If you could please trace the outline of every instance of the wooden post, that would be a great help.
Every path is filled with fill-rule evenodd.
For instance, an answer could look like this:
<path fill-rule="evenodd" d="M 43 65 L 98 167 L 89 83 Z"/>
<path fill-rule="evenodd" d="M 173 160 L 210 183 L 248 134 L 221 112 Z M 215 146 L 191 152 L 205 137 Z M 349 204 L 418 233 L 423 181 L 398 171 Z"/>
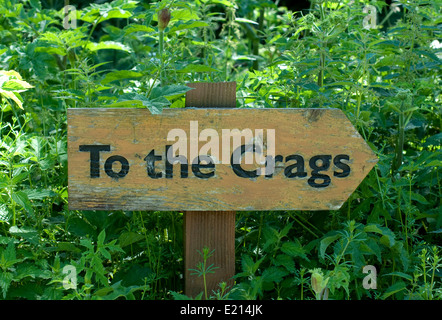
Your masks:
<path fill-rule="evenodd" d="M 208 296 L 219 289 L 219 283 L 224 281 L 231 288 L 234 282 L 232 277 L 235 273 L 235 211 L 188 211 L 184 213 L 184 252 L 185 256 L 184 260 L 185 272 L 185 294 L 193 298 L 205 290 L 203 278 L 196 275 L 192 275 L 190 269 L 195 269 L 198 263 L 202 261 L 202 256 L 197 252 L 202 252 L 204 247 L 208 247 L 210 251 L 214 250 L 212 255 L 207 262 L 208 265 L 213 264 L 216 269 L 211 273 L 206 276 L 206 287 Z M 186 92 L 186 107 L 205 108 L 232 108 L 236 107 L 236 82 L 224 82 L 222 83 L 192 83 L 187 85 L 195 89 Z"/>

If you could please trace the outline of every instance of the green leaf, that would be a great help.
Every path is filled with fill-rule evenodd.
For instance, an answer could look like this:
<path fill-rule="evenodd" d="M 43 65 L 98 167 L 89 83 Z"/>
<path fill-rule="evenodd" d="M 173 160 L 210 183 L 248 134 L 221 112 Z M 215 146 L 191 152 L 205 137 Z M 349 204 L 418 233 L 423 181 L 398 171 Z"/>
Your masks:
<path fill-rule="evenodd" d="M 367 240 L 360 243 L 361 248 L 368 252 L 369 252 L 376 255 L 377 259 L 380 263 L 382 262 L 382 258 L 381 249 L 378 244 L 377 240 L 376 240 L 372 238 L 367 239 Z"/>
<path fill-rule="evenodd" d="M 348 295 L 349 295 L 349 291 L 350 275 L 348 271 L 348 268 L 344 265 L 339 265 L 335 267 L 335 268 L 330 274 L 329 285 L 331 293 L 334 294 L 335 290 L 335 289 L 344 288 L 347 294 Z"/>
<path fill-rule="evenodd" d="M 20 93 L 7 91 L 0 89 L 0 95 L 12 100 L 17 104 L 20 109 L 23 109 L 23 98 L 18 94 Z"/>
<path fill-rule="evenodd" d="M 120 70 L 116 71 L 113 71 L 106 74 L 106 75 L 101 82 L 104 85 L 114 81 L 117 81 L 142 77 L 142 74 L 138 72 L 127 70 Z"/>
<path fill-rule="evenodd" d="M 416 50 L 416 53 L 418 53 L 426 56 L 438 63 L 440 64 L 442 62 L 440 58 L 435 54 L 434 53 L 422 50 Z"/>
<path fill-rule="evenodd" d="M 417 201 L 418 202 L 422 204 L 429 204 L 429 202 L 421 195 L 417 193 L 413 192 L 411 192 L 410 195 L 411 200 Z"/>
<path fill-rule="evenodd" d="M 423 147 L 433 146 L 437 146 L 441 145 L 442 139 L 442 132 L 441 132 L 427 138 L 426 139 L 424 145 L 423 143 Z M 438 166 L 441 166 L 442 161 L 439 160 L 438 162 Z"/>
<path fill-rule="evenodd" d="M 311 83 L 306 83 L 302 85 L 302 87 L 308 90 L 315 91 L 315 92 L 319 91 L 320 87 L 315 83 L 313 82 L 309 82 Z"/>
<path fill-rule="evenodd" d="M 219 4 L 223 5 L 227 7 L 234 7 L 235 5 L 235 3 L 231 1 L 227 0 L 211 0 L 210 2 L 214 4 Z"/>
<path fill-rule="evenodd" d="M 54 275 L 48 270 L 42 269 L 37 265 L 33 262 L 23 262 L 17 266 L 16 272 L 14 277 L 14 281 L 20 281 L 26 277 L 30 277 L 34 279 L 38 278 L 43 279 L 49 279 Z"/>
<path fill-rule="evenodd" d="M 282 281 L 284 277 L 288 274 L 288 271 L 281 269 L 283 268 L 273 266 L 265 269 L 262 275 L 262 277 L 263 281 L 268 282 L 273 282 L 278 283 Z"/>
<path fill-rule="evenodd" d="M 94 251 L 94 245 L 93 245 L 91 240 L 89 239 L 81 239 L 80 241 L 80 245 L 81 245 L 89 249 L 90 251 Z"/>
<path fill-rule="evenodd" d="M 34 87 L 27 82 L 22 80 L 12 79 L 14 80 L 11 80 L 4 82 L 1 88 L 2 89 L 8 91 L 23 92 L 29 89 Z"/>
<path fill-rule="evenodd" d="M 130 2 L 123 6 L 115 7 L 119 5 L 118 2 L 114 1 L 110 3 L 100 4 L 93 4 L 85 9 L 81 11 L 77 11 L 77 19 L 91 23 L 98 22 L 103 22 L 107 20 L 117 18 L 122 19 L 126 19 L 132 17 L 132 12 L 123 9 L 129 9 L 133 7 L 133 5 L 129 5 Z"/>
<path fill-rule="evenodd" d="M 335 82 L 324 84 L 324 87 L 328 87 L 339 86 L 339 87 L 344 86 L 353 86 L 354 84 L 353 82 L 349 81 L 337 81 Z"/>
<path fill-rule="evenodd" d="M 177 292 L 173 291 L 170 291 L 170 293 L 172 296 L 174 300 L 191 300 L 193 299 L 183 294 L 181 294 Z"/>
<path fill-rule="evenodd" d="M 184 22 L 180 22 L 176 23 L 170 28 L 169 32 L 173 32 L 190 29 L 200 27 L 205 27 L 209 26 L 209 24 L 203 21 L 188 21 Z"/>
<path fill-rule="evenodd" d="M 119 50 L 127 52 L 131 52 L 131 49 L 127 46 L 121 43 L 113 41 L 101 41 L 103 42 L 96 43 L 92 42 L 88 42 L 86 46 L 87 49 L 93 52 L 100 50 L 112 49 L 113 50 Z"/>
<path fill-rule="evenodd" d="M 72 243 L 68 242 L 58 242 L 56 247 L 55 250 L 58 251 L 76 252 L 78 253 L 82 251 Z"/>
<path fill-rule="evenodd" d="M 195 10 L 183 9 L 177 9 L 172 12 L 171 21 L 181 21 L 196 20 L 200 20 Z"/>
<path fill-rule="evenodd" d="M 27 189 L 22 191 L 25 192 L 29 200 L 41 200 L 47 197 L 53 197 L 57 195 L 58 194 L 49 189 L 46 189 L 37 188 L 33 189 Z"/>
<path fill-rule="evenodd" d="M 100 246 L 100 247 L 104 245 L 105 237 L 106 237 L 106 233 L 104 229 L 99 233 L 98 237 L 98 241 L 97 242 L 98 246 Z"/>
<path fill-rule="evenodd" d="M 2 289 L 3 295 L 3 299 L 6 299 L 6 296 L 11 283 L 13 279 L 13 274 L 10 272 L 0 272 L 0 288 Z"/>
<path fill-rule="evenodd" d="M 382 235 L 381 242 L 385 244 L 390 247 L 392 247 L 395 243 L 395 236 L 394 234 L 389 228 L 385 227 L 381 227 L 377 225 L 373 224 L 369 224 L 364 227 L 364 231 L 367 232 L 372 232 L 377 233 Z M 384 240 L 382 239 L 387 239 L 388 241 L 386 244 Z"/>
<path fill-rule="evenodd" d="M 119 243 L 121 247 L 124 247 L 132 244 L 144 239 L 144 236 L 140 234 L 133 232 L 129 231 L 121 234 L 119 238 Z"/>
<path fill-rule="evenodd" d="M 149 98 L 153 99 L 161 97 L 171 97 L 183 94 L 190 90 L 194 89 L 190 87 L 185 85 L 168 85 L 166 86 L 153 88 L 151 94 Z"/>
<path fill-rule="evenodd" d="M 109 251 L 104 248 L 100 248 L 99 251 L 103 256 L 105 258 L 109 260 L 111 260 L 111 255 Z"/>
<path fill-rule="evenodd" d="M 400 281 L 393 284 L 393 285 L 388 288 L 382 296 L 382 299 L 386 299 L 392 295 L 406 289 L 406 284 L 402 281 Z"/>
<path fill-rule="evenodd" d="M 32 216 L 34 216 L 34 211 L 31 203 L 26 193 L 22 191 L 17 191 L 13 193 L 12 193 L 11 197 L 13 201 L 25 209 L 27 213 L 28 213 Z"/>
<path fill-rule="evenodd" d="M 91 237 L 96 235 L 96 232 L 94 228 L 88 223 L 82 219 L 78 218 L 79 217 L 76 217 L 69 219 L 67 228 L 68 232 L 72 233 L 75 235 L 80 237 L 91 236 Z"/>
<path fill-rule="evenodd" d="M 290 256 L 286 254 L 280 254 L 276 256 L 275 261 L 275 265 L 284 267 L 291 273 L 295 272 L 296 268 L 295 269 L 295 264 L 294 259 Z"/>
<path fill-rule="evenodd" d="M 13 241 L 10 241 L 7 246 L 3 251 L 0 256 L 0 265 L 2 269 L 6 269 L 12 266 L 16 263 L 21 261 L 20 259 L 16 259 L 16 255 L 15 246 Z"/>
<path fill-rule="evenodd" d="M 259 24 L 255 21 L 243 18 L 235 18 L 236 23 L 237 22 L 248 23 L 256 25 L 257 25 Z"/>
<path fill-rule="evenodd" d="M 246 277 L 250 276 L 254 276 L 259 267 L 259 266 L 264 259 L 264 257 L 259 260 L 255 263 L 252 258 L 248 255 L 244 255 L 241 262 L 242 268 L 242 273 L 236 275 L 237 277 L 242 276 L 246 276 Z"/>
<path fill-rule="evenodd" d="M 148 108 L 151 112 L 153 114 L 161 114 L 163 108 L 170 105 L 171 104 L 169 100 L 168 100 L 164 97 L 159 97 L 152 100 L 149 99 L 145 101 L 143 101 L 143 105 Z"/>
<path fill-rule="evenodd" d="M 203 65 L 189 64 L 182 69 L 177 69 L 176 72 L 179 73 L 190 73 L 209 72 L 219 72 L 219 70 Z"/>
<path fill-rule="evenodd" d="M 319 249 L 319 253 L 320 257 L 324 258 L 325 256 L 325 252 L 329 245 L 333 242 L 337 240 L 342 237 L 342 234 L 338 233 L 338 234 L 331 235 L 324 238 L 320 241 Z"/>
<path fill-rule="evenodd" d="M 116 103 L 111 104 L 110 107 L 129 107 L 134 106 L 138 107 L 143 106 L 149 109 L 152 114 L 161 114 L 163 107 L 167 106 L 171 104 L 166 98 L 162 96 L 154 99 L 150 99 L 142 95 L 134 93 L 126 93 L 119 97 Z"/>
<path fill-rule="evenodd" d="M 407 280 L 411 282 L 413 281 L 413 277 L 412 276 L 402 272 L 396 271 L 397 272 L 393 272 L 386 274 L 382 275 L 385 276 L 398 276 Z"/>
<path fill-rule="evenodd" d="M 155 29 L 152 28 L 145 25 L 135 24 L 129 24 L 128 26 L 124 27 L 124 28 L 125 35 L 127 35 L 134 32 L 141 32 L 148 33 L 155 32 Z"/>
<path fill-rule="evenodd" d="M 293 242 L 291 241 L 289 242 L 285 242 L 281 247 L 281 251 L 288 255 L 292 257 L 299 257 L 306 258 L 305 251 L 302 246 L 297 240 L 297 242 Z"/>
<path fill-rule="evenodd" d="M 22 227 L 20 228 L 16 226 L 12 226 L 9 230 L 9 232 L 15 236 L 20 237 L 35 245 L 39 245 L 39 236 L 38 232 L 34 229 L 30 227 Z"/>

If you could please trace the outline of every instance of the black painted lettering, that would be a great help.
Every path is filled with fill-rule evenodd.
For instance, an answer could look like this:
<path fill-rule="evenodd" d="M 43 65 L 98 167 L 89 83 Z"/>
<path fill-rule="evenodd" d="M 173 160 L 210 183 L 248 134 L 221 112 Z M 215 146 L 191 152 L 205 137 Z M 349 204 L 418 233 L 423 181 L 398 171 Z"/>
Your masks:
<path fill-rule="evenodd" d="M 170 145 L 166 145 L 166 162 L 165 164 L 166 178 L 173 178 L 173 165 L 178 161 L 181 165 L 181 170 L 180 174 L 181 178 L 187 178 L 188 176 L 188 165 L 186 157 L 182 156 L 171 156 L 173 155 L 168 152 L 172 153 L 171 147 L 173 147 Z"/>
<path fill-rule="evenodd" d="M 109 177 L 118 179 L 119 178 L 123 178 L 128 174 L 129 170 L 129 164 L 127 159 L 123 157 L 118 155 L 115 155 L 110 157 L 105 161 L 104 168 L 106 173 Z M 121 168 L 119 172 L 115 172 L 113 169 L 113 164 L 116 162 L 120 162 L 121 166 Z"/>
<path fill-rule="evenodd" d="M 298 155 L 290 155 L 286 157 L 286 162 L 290 161 L 295 160 L 296 162 L 287 166 L 284 171 L 284 175 L 288 178 L 295 178 L 299 177 L 300 178 L 305 177 L 307 176 L 307 172 L 305 170 L 304 163 L 304 159 L 302 156 Z M 296 171 L 295 172 L 292 170 L 296 169 Z"/>
<path fill-rule="evenodd" d="M 231 158 L 231 165 L 234 172 L 237 176 L 244 178 L 254 178 L 258 177 L 257 170 L 251 170 L 249 171 L 242 168 L 240 163 L 243 154 L 250 151 L 254 152 L 255 150 L 255 146 L 247 145 L 249 146 L 243 145 L 239 147 L 232 153 Z"/>
<path fill-rule="evenodd" d="M 336 167 L 342 170 L 342 172 L 338 172 L 334 171 L 334 176 L 340 178 L 344 178 L 348 176 L 349 176 L 351 170 L 349 165 L 340 161 L 344 160 L 349 161 L 350 159 L 348 155 L 342 154 L 340 154 L 336 156 L 335 157 L 333 161 L 333 162 Z"/>
<path fill-rule="evenodd" d="M 155 162 L 157 161 L 161 161 L 162 157 L 163 156 L 159 156 L 155 155 L 155 150 L 151 150 L 151 152 L 144 158 L 144 162 L 145 160 L 147 164 L 147 173 L 150 178 L 157 179 L 162 177 L 162 173 L 160 172 L 155 172 Z"/>
<path fill-rule="evenodd" d="M 266 159 L 265 168 L 266 166 L 266 173 L 265 177 L 268 178 L 272 178 L 276 168 L 278 162 L 283 162 L 283 156 L 281 155 L 276 155 L 274 159 L 272 156 L 267 156 Z"/>
<path fill-rule="evenodd" d="M 309 162 L 309 165 L 312 170 L 311 176 L 308 180 L 308 184 L 312 187 L 317 188 L 323 188 L 329 186 L 331 180 L 329 176 L 324 174 L 320 174 L 321 171 L 326 171 L 330 167 L 331 155 L 318 155 L 312 157 Z M 322 183 L 317 183 L 316 181 L 317 179 L 322 180 Z M 317 163 L 319 161 L 322 163 L 319 167 Z"/>
<path fill-rule="evenodd" d="M 99 164 L 100 158 L 100 154 L 98 154 L 102 151 L 110 151 L 110 145 L 80 145 L 79 147 L 79 151 L 84 152 L 90 152 L 90 177 L 93 178 L 99 178 L 100 176 L 100 168 Z"/>
<path fill-rule="evenodd" d="M 192 163 L 192 171 L 196 177 L 203 179 L 206 179 L 214 176 L 215 174 L 215 170 L 208 172 L 201 172 L 201 169 L 215 169 L 215 165 L 211 157 L 207 155 L 201 155 L 194 159 Z M 202 163 L 203 161 L 207 163 Z"/>

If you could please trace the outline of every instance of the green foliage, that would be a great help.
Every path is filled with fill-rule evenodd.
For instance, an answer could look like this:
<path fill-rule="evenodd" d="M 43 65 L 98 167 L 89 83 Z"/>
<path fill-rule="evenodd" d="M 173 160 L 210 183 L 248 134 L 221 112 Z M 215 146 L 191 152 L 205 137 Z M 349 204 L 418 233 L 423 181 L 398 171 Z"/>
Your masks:
<path fill-rule="evenodd" d="M 119 0 L 87 4 L 71 1 L 78 9 L 68 17 L 76 17 L 76 28 L 65 28 L 65 11 L 53 1 L 0 1 L 0 224 L 0 299 L 189 299 L 183 293 L 183 255 L 182 212 L 69 211 L 67 205 L 67 108 L 110 107 L 140 107 L 159 115 L 165 107 L 184 108 L 184 95 L 190 89 L 185 83 L 201 81 L 237 81 L 238 107 L 295 108 L 340 108 L 379 157 L 379 162 L 340 210 L 317 212 L 286 211 L 278 212 L 242 212 L 237 214 L 235 284 L 231 289 L 223 282 L 217 292 L 203 292 L 197 299 L 441 299 L 441 234 L 442 230 L 440 133 L 441 123 L 441 9 L 437 0 L 396 1 L 396 12 L 383 1 L 372 2 L 378 13 L 377 27 L 366 28 L 367 14 L 363 9 L 370 2 L 350 1 L 312 1 L 310 8 L 294 12 L 271 1 L 236 0 L 150 1 Z M 201 277 L 218 270 L 210 262 L 210 250 L 203 249 L 201 263 L 191 269 Z M 374 265 L 377 271 L 377 289 L 363 287 L 363 267 Z M 165 8 L 171 9 L 171 20 L 164 30 L 158 29 L 158 11 Z"/>

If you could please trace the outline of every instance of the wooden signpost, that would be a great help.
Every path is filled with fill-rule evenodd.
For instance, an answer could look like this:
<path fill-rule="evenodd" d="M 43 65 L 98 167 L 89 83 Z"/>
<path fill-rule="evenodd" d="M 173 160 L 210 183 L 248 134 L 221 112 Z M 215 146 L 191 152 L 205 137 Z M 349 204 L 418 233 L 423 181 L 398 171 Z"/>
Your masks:
<path fill-rule="evenodd" d="M 222 268 L 209 286 L 214 289 L 220 279 L 226 281 L 234 275 L 234 237 L 235 211 L 243 210 L 338 210 L 377 162 L 377 158 L 341 110 L 337 109 L 260 109 L 234 108 L 236 104 L 235 83 L 216 83 L 212 84 L 190 84 L 195 88 L 186 94 L 186 106 L 194 108 L 176 109 L 165 109 L 161 115 L 152 115 L 147 109 L 68 109 L 69 208 L 76 210 L 141 210 L 186 211 L 185 220 L 186 271 L 202 259 L 196 252 L 206 246 L 215 251 L 214 263 Z M 186 274 L 186 293 L 193 296 L 202 291 L 200 281 Z"/>

